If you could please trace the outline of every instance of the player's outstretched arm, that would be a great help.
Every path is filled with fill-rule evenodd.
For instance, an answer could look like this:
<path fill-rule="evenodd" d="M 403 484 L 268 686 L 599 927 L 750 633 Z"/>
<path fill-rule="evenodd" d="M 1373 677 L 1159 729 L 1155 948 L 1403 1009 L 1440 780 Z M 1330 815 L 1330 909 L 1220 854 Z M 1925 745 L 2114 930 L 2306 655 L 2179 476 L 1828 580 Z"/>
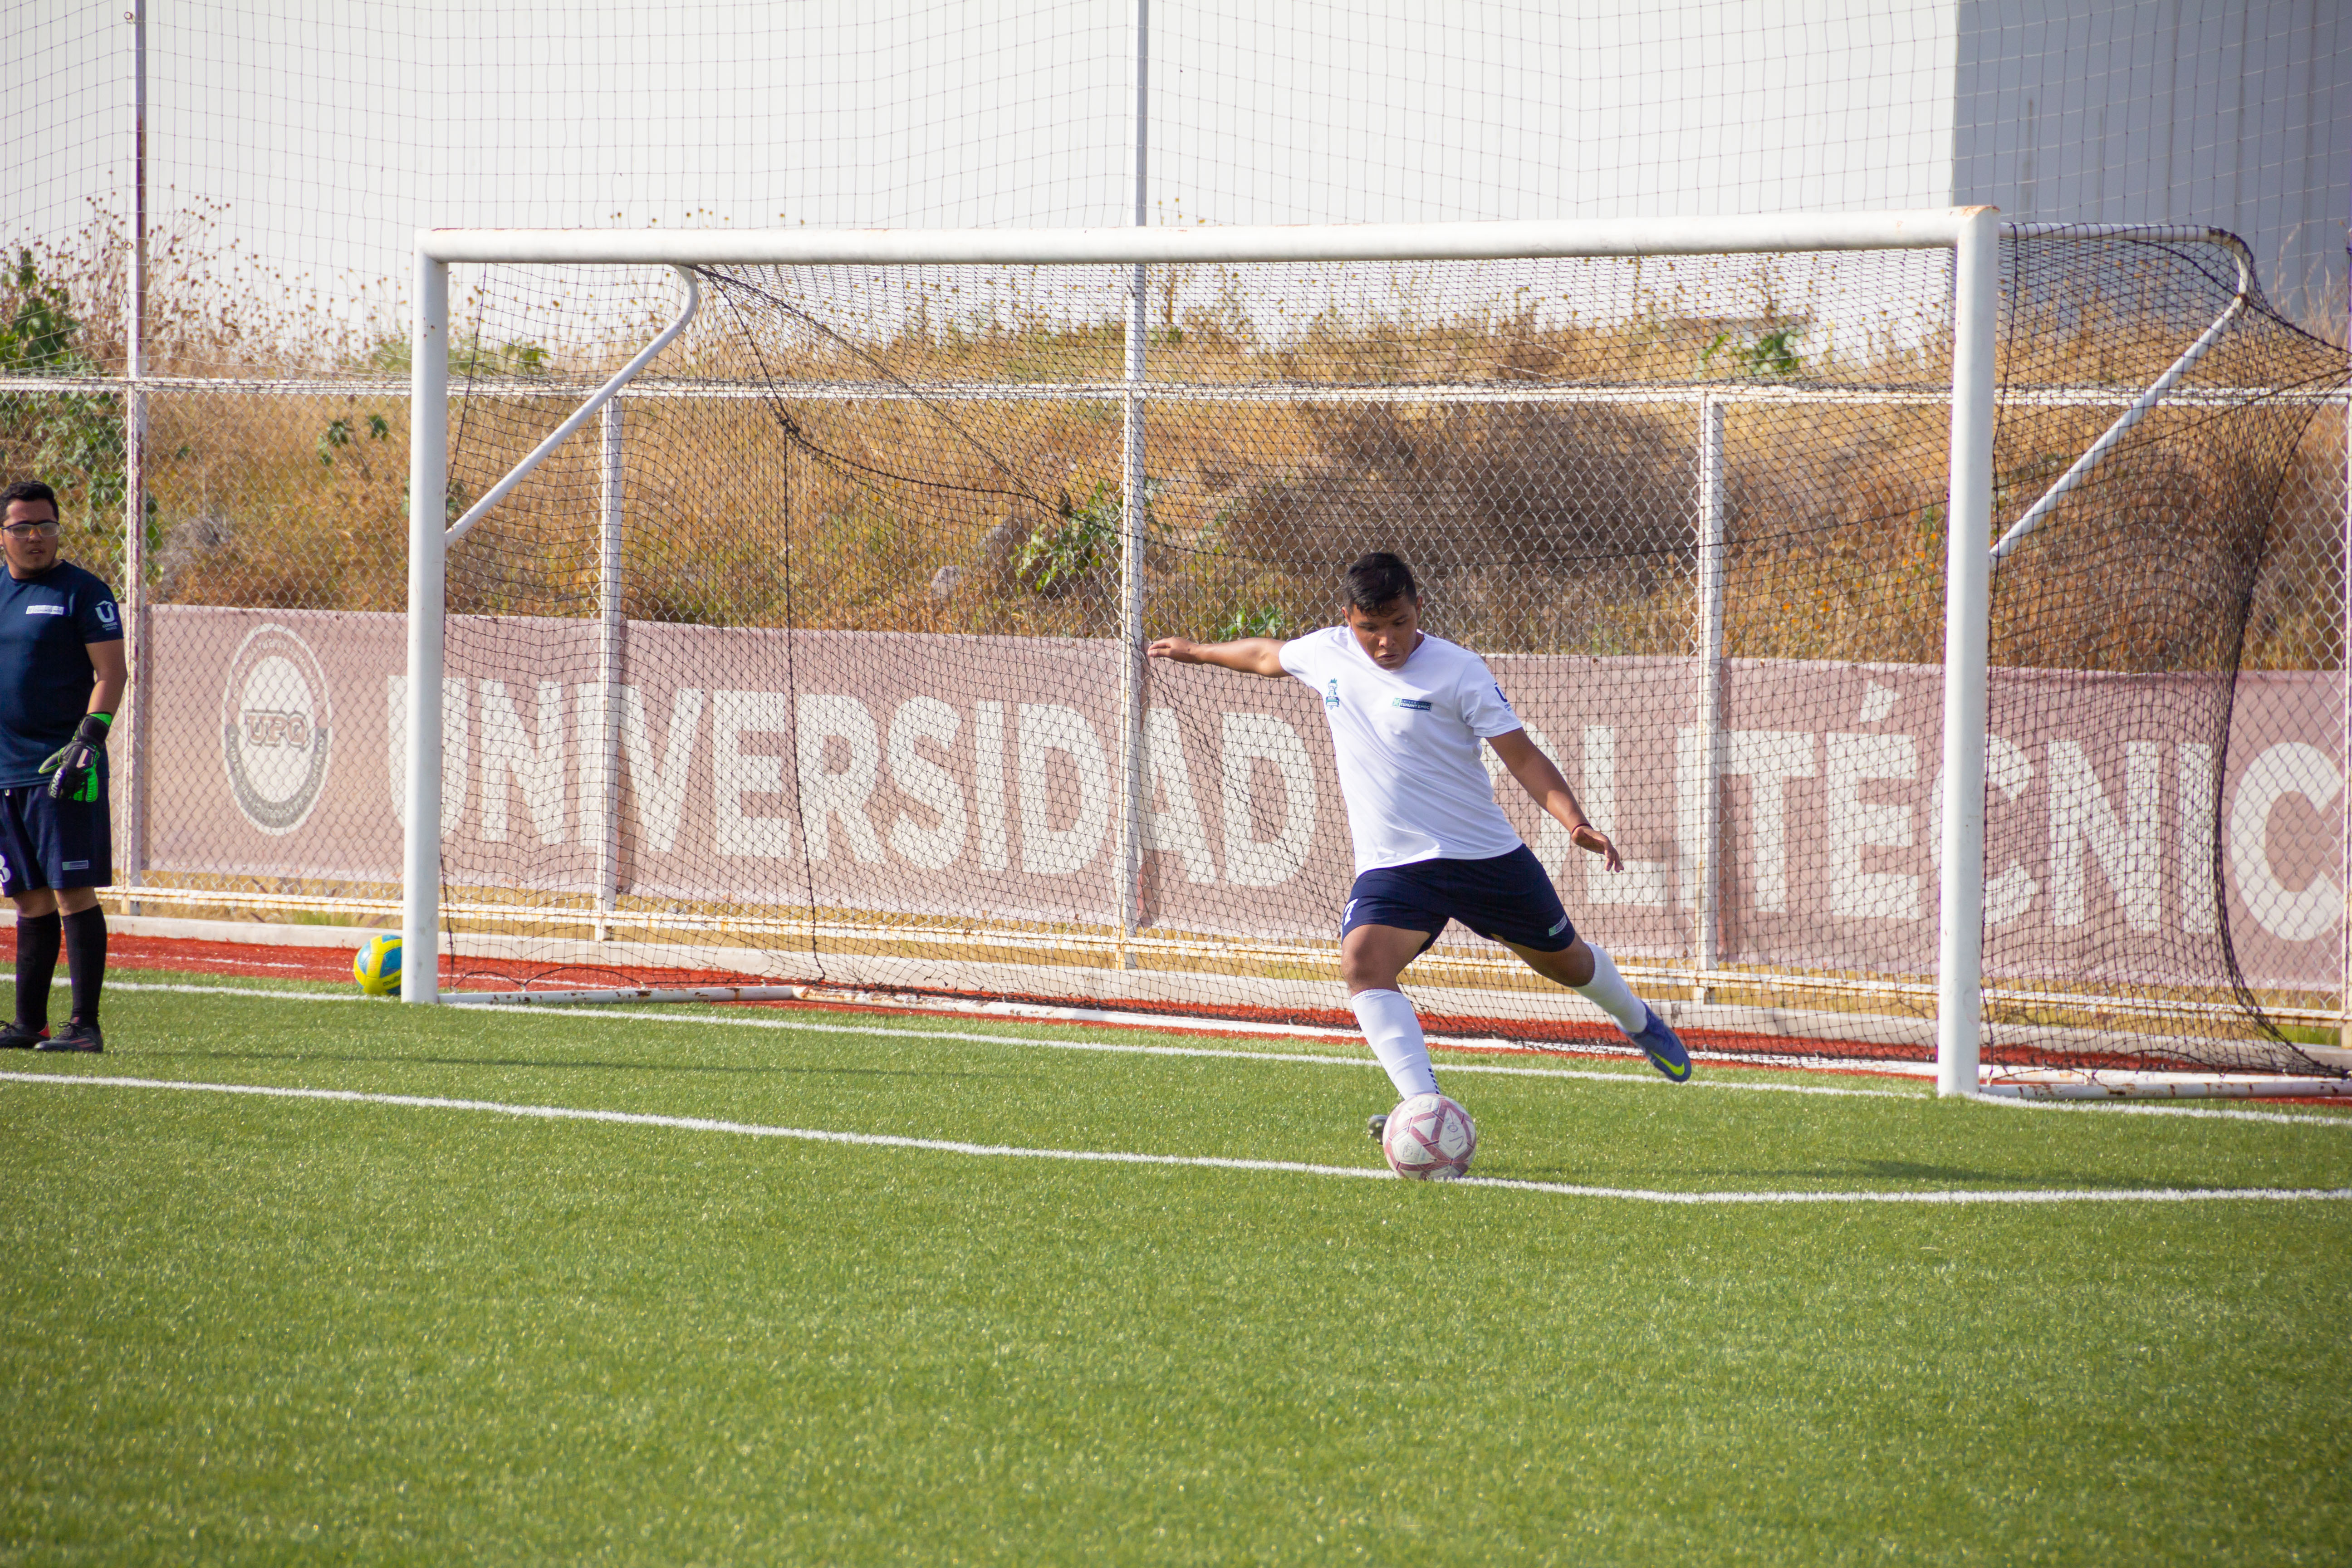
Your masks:
<path fill-rule="evenodd" d="M 1487 738 L 1488 742 L 1522 788 L 1568 831 L 1572 841 L 1585 850 L 1603 856 L 1606 868 L 1612 872 L 1622 870 L 1623 861 L 1612 840 L 1588 819 L 1568 784 L 1550 759 L 1533 742 L 1523 729 Z"/>
<path fill-rule="evenodd" d="M 1286 675 L 1280 662 L 1281 640 L 1268 637 L 1252 637 L 1220 643 L 1199 643 L 1181 637 L 1157 639 L 1147 649 L 1148 657 L 1182 663 L 1211 665 L 1240 672 L 1277 678 Z"/>

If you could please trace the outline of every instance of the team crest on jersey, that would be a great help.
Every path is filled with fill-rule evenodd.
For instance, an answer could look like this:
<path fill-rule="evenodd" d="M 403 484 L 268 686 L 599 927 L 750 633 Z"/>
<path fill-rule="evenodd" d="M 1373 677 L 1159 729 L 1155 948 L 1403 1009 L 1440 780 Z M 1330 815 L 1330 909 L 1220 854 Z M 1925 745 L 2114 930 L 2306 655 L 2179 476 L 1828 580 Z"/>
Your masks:
<path fill-rule="evenodd" d="M 265 833 L 280 836 L 300 826 L 317 804 L 328 774 L 331 728 L 328 685 L 317 657 L 299 636 L 280 625 L 263 624 L 247 636 L 229 663 L 224 695 L 222 731 L 224 763 L 234 799 L 247 821 Z"/>
<path fill-rule="evenodd" d="M 1338 678 L 1332 678 L 1328 681 L 1324 702 L 1327 709 L 1336 709 L 1340 706 L 1339 687 Z"/>

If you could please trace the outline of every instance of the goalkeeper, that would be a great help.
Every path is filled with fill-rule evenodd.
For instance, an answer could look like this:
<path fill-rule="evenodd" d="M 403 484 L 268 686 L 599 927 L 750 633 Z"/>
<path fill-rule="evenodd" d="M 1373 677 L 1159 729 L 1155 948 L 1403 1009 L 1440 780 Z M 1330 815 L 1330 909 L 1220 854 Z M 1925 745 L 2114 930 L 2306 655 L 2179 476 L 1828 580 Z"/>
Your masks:
<path fill-rule="evenodd" d="M 1692 1063 L 1677 1037 L 1625 984 L 1607 952 L 1577 935 L 1546 872 L 1498 807 L 1478 749 L 1483 738 L 1533 800 L 1613 871 L 1623 864 L 1609 837 L 1589 822 L 1558 768 L 1531 742 L 1483 660 L 1465 648 L 1420 630 L 1421 596 L 1409 568 L 1392 553 L 1362 555 L 1346 573 L 1346 624 L 1286 642 L 1260 637 L 1209 645 L 1172 637 L 1150 644 L 1150 657 L 1301 680 L 1322 698 L 1351 829 L 1357 874 L 1341 923 L 1341 968 L 1354 1014 L 1401 1097 L 1436 1090 L 1423 1034 L 1412 1003 L 1396 987 L 1402 968 L 1432 945 L 1452 919 L 1511 949 L 1538 973 L 1597 1003 L 1670 1080 L 1687 1081 Z"/>
<path fill-rule="evenodd" d="M 111 591 L 97 576 L 58 557 L 58 510 L 52 489 L 26 479 L 0 489 L 7 574 L 0 584 L 0 888 L 16 907 L 16 1019 L 0 1036 L 0 1047 L 93 1052 L 103 1049 L 98 1017 L 108 933 L 95 889 L 112 881 L 104 745 L 128 679 L 121 618 Z M 52 1034 L 48 1028 L 48 999 L 61 944 L 70 967 L 70 1019 Z"/>

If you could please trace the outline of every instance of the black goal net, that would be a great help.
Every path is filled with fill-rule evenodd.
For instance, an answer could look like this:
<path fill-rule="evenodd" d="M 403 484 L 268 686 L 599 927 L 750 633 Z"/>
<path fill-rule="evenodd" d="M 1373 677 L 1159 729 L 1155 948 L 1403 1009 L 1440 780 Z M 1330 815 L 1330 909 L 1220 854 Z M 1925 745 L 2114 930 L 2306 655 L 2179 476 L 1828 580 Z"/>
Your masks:
<path fill-rule="evenodd" d="M 1609 872 L 1495 769 L 1498 795 L 1585 933 L 1703 1054 L 1922 1062 L 1934 1044 L 1951 314 L 1947 252 L 1444 263 L 704 269 L 695 327 L 450 551 L 442 838 L 449 984 L 547 989 L 677 983 L 794 984 L 816 993 L 1349 1028 L 1334 938 L 1355 867 L 1320 695 L 1302 685 L 1141 658 L 1153 637 L 1295 638 L 1334 625 L 1348 562 L 1392 550 L 1420 576 L 1430 630 L 1477 652 L 1626 862 Z M 1991 661 L 1983 930 L 1987 1058 L 1997 1067 L 2332 1072 L 2345 967 L 2342 354 L 2270 311 L 2223 236 L 2014 230 L 2002 246 L 1994 538 Z M 460 269 L 449 411 L 453 516 L 499 480 L 672 308 L 662 273 Z M 1434 1034 L 1601 1052 L 1624 1046 L 1599 1011 L 1455 925 L 1405 975 Z M 396 670 L 397 619 L 352 616 L 311 641 Z M 389 679 L 380 716 L 398 791 L 402 682 Z"/>

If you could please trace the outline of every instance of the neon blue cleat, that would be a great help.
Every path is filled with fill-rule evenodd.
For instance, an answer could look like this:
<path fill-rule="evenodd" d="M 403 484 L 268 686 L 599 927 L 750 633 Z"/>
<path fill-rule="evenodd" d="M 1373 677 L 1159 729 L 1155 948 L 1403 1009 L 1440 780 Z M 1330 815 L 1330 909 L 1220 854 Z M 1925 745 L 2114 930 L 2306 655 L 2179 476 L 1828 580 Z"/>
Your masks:
<path fill-rule="evenodd" d="M 1670 1080 L 1678 1083 L 1689 1081 L 1692 1072 L 1692 1062 L 1687 1051 L 1673 1030 L 1644 1003 L 1646 1024 L 1641 1031 L 1629 1037 L 1634 1043 L 1642 1047 L 1653 1066 Z"/>

